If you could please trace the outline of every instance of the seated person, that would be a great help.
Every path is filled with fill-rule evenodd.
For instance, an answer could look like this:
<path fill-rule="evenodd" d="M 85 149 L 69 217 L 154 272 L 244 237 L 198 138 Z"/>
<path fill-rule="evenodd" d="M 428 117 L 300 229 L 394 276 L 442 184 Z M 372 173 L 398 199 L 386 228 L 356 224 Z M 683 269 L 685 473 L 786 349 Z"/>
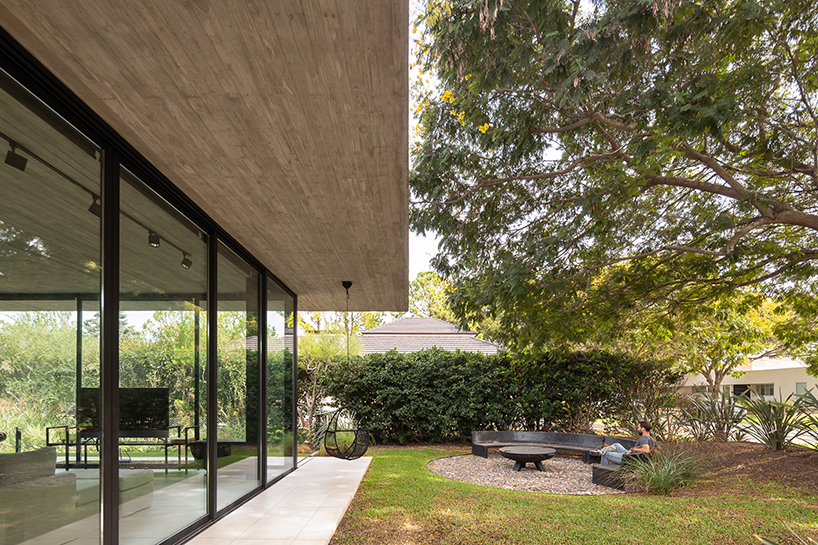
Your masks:
<path fill-rule="evenodd" d="M 650 435 L 651 425 L 646 421 L 640 421 L 637 428 L 640 434 L 640 436 L 635 445 L 630 449 L 625 449 L 619 442 L 609 446 L 604 444 L 601 448 L 591 452 L 592 454 L 601 456 L 601 465 L 606 465 L 610 463 L 621 464 L 623 455 L 637 453 L 649 453 L 659 445 L 654 438 Z"/>

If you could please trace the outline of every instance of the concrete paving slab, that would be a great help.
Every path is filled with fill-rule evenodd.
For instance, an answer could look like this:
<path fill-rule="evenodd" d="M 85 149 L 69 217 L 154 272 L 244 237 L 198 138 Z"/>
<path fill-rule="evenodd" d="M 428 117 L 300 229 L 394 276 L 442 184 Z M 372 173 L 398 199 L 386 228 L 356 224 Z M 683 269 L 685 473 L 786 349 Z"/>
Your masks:
<path fill-rule="evenodd" d="M 190 545 L 258 545 L 262 543 L 270 545 L 327 545 L 346 511 L 371 461 L 369 457 L 348 461 L 325 457 L 313 457 L 299 463 L 298 469 L 191 540 Z"/>

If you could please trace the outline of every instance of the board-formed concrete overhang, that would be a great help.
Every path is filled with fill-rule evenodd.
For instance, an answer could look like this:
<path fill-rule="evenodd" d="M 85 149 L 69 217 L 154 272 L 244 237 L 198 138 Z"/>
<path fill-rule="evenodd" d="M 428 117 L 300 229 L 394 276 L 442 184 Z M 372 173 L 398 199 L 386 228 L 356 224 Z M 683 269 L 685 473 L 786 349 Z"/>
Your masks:
<path fill-rule="evenodd" d="M 0 6 L 0 25 L 130 144 L 299 296 L 299 310 L 343 310 L 347 300 L 340 281 L 351 279 L 350 310 L 406 310 L 408 292 L 408 0 L 294 0 L 280 1 L 216 0 L 142 1 L 82 0 L 4 0 Z"/>

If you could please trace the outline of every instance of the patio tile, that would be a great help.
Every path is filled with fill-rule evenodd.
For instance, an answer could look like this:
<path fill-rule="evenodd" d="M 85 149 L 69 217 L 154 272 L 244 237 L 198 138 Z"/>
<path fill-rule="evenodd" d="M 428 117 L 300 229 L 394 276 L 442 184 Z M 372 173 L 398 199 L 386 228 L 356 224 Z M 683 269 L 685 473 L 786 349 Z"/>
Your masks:
<path fill-rule="evenodd" d="M 247 545 L 293 545 L 295 542 L 289 539 L 285 540 L 273 539 L 241 539 L 243 540 L 233 542 L 234 544 Z M 202 545 L 208 545 L 207 543 Z"/>
<path fill-rule="evenodd" d="M 323 539 L 327 536 L 331 537 L 334 533 L 345 512 L 346 508 L 320 508 L 315 513 L 308 523 L 298 535 L 298 540 L 318 540 Z"/>
<path fill-rule="evenodd" d="M 372 458 L 363 458 L 352 462 L 328 458 L 313 458 L 297 470 L 269 489 L 238 509 L 196 538 L 204 540 L 208 536 L 231 539 L 230 545 L 328 545 Z M 212 539 L 200 542 L 195 540 L 190 543 L 201 545 L 224 545 Z"/>
<path fill-rule="evenodd" d="M 234 542 L 234 538 L 205 538 L 200 535 L 195 538 L 188 543 L 191 545 L 230 545 Z"/>

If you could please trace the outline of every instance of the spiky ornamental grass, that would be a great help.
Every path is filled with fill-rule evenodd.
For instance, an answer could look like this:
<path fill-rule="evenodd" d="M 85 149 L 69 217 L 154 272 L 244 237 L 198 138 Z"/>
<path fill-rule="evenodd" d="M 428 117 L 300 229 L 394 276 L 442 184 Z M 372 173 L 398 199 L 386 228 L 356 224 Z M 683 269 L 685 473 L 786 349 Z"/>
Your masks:
<path fill-rule="evenodd" d="M 697 458 L 683 451 L 664 449 L 654 453 L 649 459 L 626 460 L 623 466 L 623 472 L 627 481 L 640 487 L 650 494 L 666 495 L 676 489 L 692 486 L 696 481 L 703 470 Z"/>
<path fill-rule="evenodd" d="M 683 410 L 679 418 L 682 425 L 686 427 L 696 441 L 714 440 L 722 442 L 734 439 L 746 414 L 746 410 L 736 397 L 723 392 L 716 396 L 712 396 L 706 391 L 699 389 L 699 395 L 689 398 L 690 407 Z"/>
<path fill-rule="evenodd" d="M 741 403 L 752 416 L 748 419 L 745 431 L 750 436 L 772 450 L 781 450 L 792 444 L 795 439 L 807 433 L 805 412 L 802 398 L 797 397 L 792 401 L 793 395 L 789 395 L 786 399 L 777 399 L 768 400 L 754 392 L 754 398 L 740 398 Z"/>

